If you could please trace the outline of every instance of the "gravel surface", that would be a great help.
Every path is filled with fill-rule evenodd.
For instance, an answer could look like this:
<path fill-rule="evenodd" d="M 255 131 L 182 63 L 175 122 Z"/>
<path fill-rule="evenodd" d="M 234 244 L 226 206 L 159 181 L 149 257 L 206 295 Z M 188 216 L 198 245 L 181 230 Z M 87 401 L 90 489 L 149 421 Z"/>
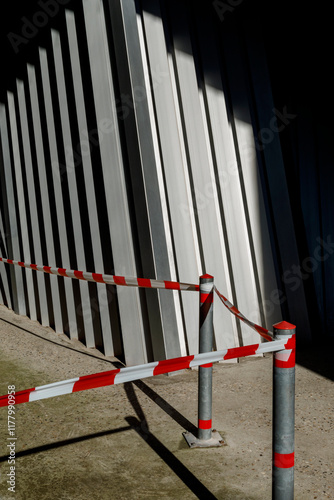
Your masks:
<path fill-rule="evenodd" d="M 219 364 L 214 365 L 213 423 L 225 441 L 224 447 L 208 449 L 189 449 L 182 435 L 184 431 L 194 432 L 197 418 L 197 370 L 187 370 L 172 376 L 163 375 L 141 381 L 87 391 L 19 405 L 15 409 L 15 493 L 8 491 L 8 439 L 7 408 L 0 408 L 0 500 L 87 500 L 93 498 L 104 500 L 196 499 L 267 500 L 271 498 L 271 459 L 272 355 L 242 359 L 239 363 Z M 6 394 L 10 384 L 19 390 L 122 366 L 115 358 L 106 358 L 95 349 L 86 349 L 83 345 L 0 306 L 0 351 L 1 365 L 0 394 Z M 295 500 L 334 499 L 333 402 L 333 383 L 330 377 L 332 364 L 323 367 L 327 376 L 321 376 L 318 364 L 309 369 L 297 363 L 296 372 L 296 435 Z M 311 366 L 314 358 L 305 356 L 305 365 Z"/>

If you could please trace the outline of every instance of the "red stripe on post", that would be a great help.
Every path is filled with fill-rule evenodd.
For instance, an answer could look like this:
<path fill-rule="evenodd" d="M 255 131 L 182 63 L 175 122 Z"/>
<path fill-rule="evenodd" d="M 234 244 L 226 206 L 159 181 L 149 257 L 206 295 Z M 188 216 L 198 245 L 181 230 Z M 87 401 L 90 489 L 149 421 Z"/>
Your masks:
<path fill-rule="evenodd" d="M 285 348 L 288 349 L 295 349 L 296 347 L 296 335 L 292 335 L 294 336 L 290 337 L 285 345 Z"/>
<path fill-rule="evenodd" d="M 36 270 L 37 270 L 37 265 L 35 264 L 30 264 L 30 268 Z"/>
<path fill-rule="evenodd" d="M 184 369 L 188 369 L 190 365 L 190 362 L 194 359 L 194 355 L 190 356 L 188 356 L 166 360 L 160 361 L 158 365 L 154 368 L 153 373 L 154 376 Z"/>
<path fill-rule="evenodd" d="M 234 306 L 233 305 L 230 309 L 233 313 L 238 314 L 240 314 L 240 311 Z"/>
<path fill-rule="evenodd" d="M 43 266 L 43 271 L 47 273 L 52 274 L 51 271 L 51 267 L 49 266 Z"/>
<path fill-rule="evenodd" d="M 105 283 L 104 278 L 103 280 L 103 276 L 102 274 L 92 273 L 92 276 L 94 280 L 95 281 L 99 283 Z"/>
<path fill-rule="evenodd" d="M 244 357 L 256 354 L 257 349 L 259 348 L 259 344 L 254 344 L 256 345 L 252 345 L 234 348 L 230 348 L 227 353 L 224 357 L 224 360 L 230 359 L 234 359 L 240 357 Z"/>
<path fill-rule="evenodd" d="M 213 302 L 213 292 L 209 292 L 211 293 L 201 293 L 200 296 L 200 300 L 201 304 L 207 303 L 205 304 L 212 304 Z"/>
<path fill-rule="evenodd" d="M 201 368 L 211 368 L 213 367 L 213 363 L 207 363 L 209 364 L 200 365 Z"/>
<path fill-rule="evenodd" d="M 75 382 L 73 388 L 73 392 L 77 392 L 90 389 L 102 387 L 114 384 L 115 377 L 120 371 L 120 369 L 116 369 L 110 371 L 104 372 L 97 374 L 80 377 L 79 381 Z"/>
<path fill-rule="evenodd" d="M 293 453 L 287 454 L 274 453 L 273 465 L 276 467 L 281 468 L 289 468 L 294 467 L 294 451 Z"/>
<path fill-rule="evenodd" d="M 138 278 L 137 277 L 137 282 L 139 287 L 150 288 L 152 288 L 151 280 L 150 279 Z"/>
<path fill-rule="evenodd" d="M 165 288 L 168 289 L 176 290 L 180 290 L 180 284 L 176 282 L 168 281 L 164 281 L 165 285 Z"/>
<path fill-rule="evenodd" d="M 294 368 L 295 366 L 295 349 L 293 349 L 288 358 L 287 361 L 281 360 L 276 358 L 275 354 L 274 356 L 274 366 L 278 368 Z"/>
<path fill-rule="evenodd" d="M 18 262 L 18 265 L 21 267 L 25 267 L 25 264 L 22 262 Z"/>
<path fill-rule="evenodd" d="M 212 427 L 212 420 L 200 420 L 199 418 L 198 423 L 198 428 L 201 429 L 211 429 Z"/>
<path fill-rule="evenodd" d="M 13 260 L 11 259 L 7 259 L 7 263 L 13 264 Z"/>
<path fill-rule="evenodd" d="M 78 279 L 84 280 L 86 281 L 84 277 L 83 276 L 83 271 L 79 271 L 75 270 L 74 272 L 74 276 Z"/>

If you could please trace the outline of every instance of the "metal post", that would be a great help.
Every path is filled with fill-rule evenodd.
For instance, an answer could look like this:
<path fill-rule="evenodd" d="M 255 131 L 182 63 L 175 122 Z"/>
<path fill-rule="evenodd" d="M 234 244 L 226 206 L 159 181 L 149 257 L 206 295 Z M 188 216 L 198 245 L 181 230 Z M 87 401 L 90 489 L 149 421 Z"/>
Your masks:
<path fill-rule="evenodd" d="M 197 438 L 190 433 L 183 433 L 190 447 L 211 447 L 222 446 L 224 443 L 219 433 L 212 429 L 212 363 L 199 367 L 198 384 L 198 434 Z M 213 348 L 213 312 L 214 278 L 210 275 L 206 274 L 200 277 L 200 306 L 199 329 L 199 353 L 204 353 L 211 352 Z"/>
<path fill-rule="evenodd" d="M 273 361 L 273 457 L 272 480 L 272 496 L 273 500 L 293 500 L 294 496 L 294 425 L 295 403 L 295 326 L 286 322 L 282 322 L 274 325 L 274 334 L 275 340 L 282 339 L 286 339 L 286 348 L 285 350 L 274 353 Z"/>
<path fill-rule="evenodd" d="M 204 365 L 199 367 L 198 386 L 198 439 L 203 440 L 207 440 L 211 439 L 212 433 L 212 364 Z M 200 316 L 199 339 L 199 353 L 212 352 L 213 342 L 213 277 L 207 274 L 200 277 Z"/>

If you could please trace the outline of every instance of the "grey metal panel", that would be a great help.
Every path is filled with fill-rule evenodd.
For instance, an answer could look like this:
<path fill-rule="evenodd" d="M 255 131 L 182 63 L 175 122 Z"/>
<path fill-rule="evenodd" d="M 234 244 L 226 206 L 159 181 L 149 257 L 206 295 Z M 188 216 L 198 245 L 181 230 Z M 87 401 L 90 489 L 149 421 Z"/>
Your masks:
<path fill-rule="evenodd" d="M 205 271 L 214 275 L 218 289 L 223 290 L 230 298 L 232 295 L 231 281 L 226 250 L 226 244 L 223 232 L 223 226 L 217 194 L 211 149 L 205 122 L 205 112 L 203 102 L 203 97 L 199 91 L 196 71 L 186 16 L 184 6 L 171 2 L 169 11 L 172 30 L 176 68 L 180 92 L 187 145 L 190 162 L 191 174 L 194 187 L 194 195 L 197 211 L 198 224 L 201 235 Z M 217 304 L 215 311 L 215 336 L 217 349 L 222 349 L 238 343 L 237 329 L 235 320 L 226 309 Z M 203 187 L 209 185 L 211 196 L 203 196 Z"/>
<path fill-rule="evenodd" d="M 17 218 L 15 203 L 13 179 L 12 175 L 9 138 L 5 105 L 0 103 L 0 126 L 1 136 L 2 154 L 0 167 L 1 169 L 1 186 L 4 203 L 4 213 L 7 238 L 8 257 L 16 260 L 20 260 L 19 247 L 19 240 Z M 10 283 L 13 299 L 13 310 L 20 315 L 26 315 L 25 297 L 24 297 L 22 269 L 20 269 L 15 266 L 11 266 L 10 271 Z"/>
<path fill-rule="evenodd" d="M 71 138 L 71 132 L 65 83 L 64 70 L 61 51 L 60 36 L 59 32 L 51 29 L 53 51 L 54 55 L 58 94 L 64 150 L 68 149 L 73 150 Z M 75 253 L 79 270 L 86 270 L 85 252 L 83 242 L 83 237 L 82 233 L 83 227 L 80 213 L 76 180 L 74 171 L 68 164 L 68 159 L 67 155 L 65 159 L 67 171 L 67 179 L 70 196 L 71 216 L 72 214 L 75 247 L 70 250 Z M 80 281 L 80 286 L 81 300 L 83 315 L 83 320 L 85 331 L 85 339 L 87 347 L 95 347 L 94 333 L 93 328 L 93 321 L 89 294 L 88 283 Z"/>
<path fill-rule="evenodd" d="M 260 298 L 257 291 L 255 273 L 257 272 L 253 265 L 250 241 L 246 219 L 247 201 L 243 199 L 242 189 L 239 171 L 240 167 L 234 142 L 232 126 L 228 112 L 228 98 L 225 94 L 226 90 L 223 85 L 224 75 L 221 74 L 221 65 L 216 43 L 213 37 L 211 19 L 202 12 L 201 17 L 197 19 L 199 53 L 203 72 L 205 94 L 207 105 L 207 118 L 211 133 L 216 166 L 216 179 L 211 181 L 217 183 L 217 188 L 220 192 L 221 207 L 224 217 L 231 262 L 237 307 L 248 317 L 257 324 L 263 324 L 258 305 Z M 249 344 L 258 340 L 258 334 L 252 331 L 248 326 L 240 323 L 243 343 Z"/>
<path fill-rule="evenodd" d="M 41 68 L 42 81 L 44 102 L 46 114 L 48 142 L 50 150 L 51 164 L 48 168 L 51 168 L 57 215 L 58 228 L 60 236 L 60 242 L 61 260 L 63 268 L 70 268 L 70 262 L 65 220 L 64 206 L 61 185 L 61 179 L 59 169 L 57 146 L 55 129 L 53 107 L 51 97 L 50 80 L 47 59 L 47 53 L 45 49 L 39 49 L 39 56 Z M 64 278 L 65 295 L 66 301 L 68 320 L 68 325 L 64 325 L 66 331 L 68 331 L 71 338 L 78 339 L 78 330 L 72 280 Z"/>
<path fill-rule="evenodd" d="M 183 137 L 175 91 L 176 83 L 170 54 L 167 53 L 165 34 L 159 3 L 155 5 L 155 16 L 145 10 L 147 1 L 143 1 L 143 17 L 149 62 L 152 79 L 151 83 L 154 101 L 164 174 L 166 182 L 168 204 L 171 220 L 171 230 L 174 243 L 178 277 L 180 281 L 196 283 L 201 272 L 198 244 L 193 213 L 188 209 L 191 202 L 188 171 L 187 161 L 183 145 Z M 188 350 L 192 353 L 198 353 L 198 330 L 199 326 L 198 303 L 198 298 L 195 294 L 183 293 L 182 298 Z"/>
<path fill-rule="evenodd" d="M 142 268 L 145 277 L 155 277 L 162 279 L 170 279 L 171 274 L 170 249 L 168 245 L 168 237 L 166 233 L 167 222 L 163 210 L 161 196 L 164 188 L 158 175 L 156 151 L 152 134 L 152 122 L 154 118 L 150 114 L 147 98 L 148 89 L 144 71 L 142 46 L 138 29 L 136 9 L 133 1 L 111 1 L 110 6 L 111 16 L 119 81 L 122 94 L 130 101 L 125 108 L 128 115 L 124 121 L 124 126 L 135 207 L 135 214 L 138 231 Z M 155 358 L 178 356 L 180 352 L 180 343 L 177 329 L 178 321 L 176 314 L 174 298 L 172 293 L 150 290 L 146 293 L 154 354 Z"/>
<path fill-rule="evenodd" d="M 255 315 L 261 309 L 267 312 L 266 316 L 262 316 L 269 327 L 281 318 L 280 305 L 269 299 L 277 289 L 277 285 L 266 212 L 263 196 L 262 187 L 256 153 L 256 147 L 248 97 L 247 77 L 244 72 L 244 66 L 238 38 L 227 33 L 223 40 L 225 51 L 225 58 L 230 92 L 233 117 L 233 122 L 235 129 L 235 146 L 240 159 L 241 175 L 244 188 L 244 204 L 247 211 L 249 239 L 253 247 L 252 256 L 254 269 L 258 276 L 259 290 L 259 302 L 254 304 Z M 265 310 L 266 300 L 270 300 L 268 311 Z M 254 315 L 250 313 L 250 319 L 254 319 Z"/>
<path fill-rule="evenodd" d="M 161 205 L 161 211 L 163 227 L 163 232 L 166 244 L 166 256 L 170 271 L 170 276 L 172 280 L 177 280 L 176 269 L 176 264 L 174 254 L 174 250 L 171 232 L 171 226 L 169 218 L 169 207 L 167 203 L 167 196 L 160 148 L 161 142 L 158 134 L 156 118 L 151 86 L 150 77 L 154 72 L 154 68 L 150 67 L 146 51 L 146 35 L 142 21 L 142 17 L 137 15 L 138 34 L 143 65 L 143 70 L 146 87 L 146 95 L 148 111 L 150 118 L 151 129 L 153 146 L 157 178 L 157 183 L 159 187 L 159 194 Z M 185 335 L 183 324 L 180 297 L 178 292 L 174 291 L 169 293 L 171 299 L 169 303 L 172 309 L 172 314 L 175 314 L 176 325 L 174 336 L 166 331 L 165 337 L 166 349 L 170 352 L 175 352 L 174 344 L 177 336 L 181 356 L 186 354 Z M 165 323 L 169 321 L 170 313 L 164 316 L 164 310 L 162 310 L 162 316 Z M 172 322 L 169 326 L 173 327 Z M 177 354 L 169 354 L 172 356 Z"/>
<path fill-rule="evenodd" d="M 55 266 L 56 262 L 54 246 L 54 240 L 52 231 L 52 227 L 46 171 L 45 159 L 40 117 L 35 69 L 32 65 L 28 64 L 27 68 L 28 72 L 28 76 L 29 92 L 31 104 L 33 125 L 36 153 L 36 157 L 41 196 L 41 200 L 43 212 L 44 228 L 48 263 L 47 261 L 46 265 Z M 58 277 L 50 275 L 50 280 L 52 303 L 48 306 L 53 308 L 55 327 L 56 332 L 62 332 L 63 330 L 58 283 Z"/>
<path fill-rule="evenodd" d="M 19 142 L 15 107 L 14 96 L 10 91 L 7 94 L 9 118 L 12 142 L 13 162 L 15 177 L 15 184 L 14 188 L 17 194 L 17 200 L 20 223 L 21 238 L 23 250 L 22 256 L 20 260 L 27 262 L 31 262 L 29 242 L 28 227 L 26 211 L 25 199 L 23 187 L 22 169 L 19 146 Z M 32 271 L 27 269 L 25 271 L 27 286 L 27 297 L 29 305 L 29 312 L 31 320 L 37 320 L 36 304 L 33 280 Z M 48 314 L 43 314 L 41 318 L 43 325 L 48 325 Z"/>
<path fill-rule="evenodd" d="M 96 272 L 103 272 L 103 258 L 96 201 L 94 185 L 93 170 L 90 151 L 85 151 L 81 153 L 87 200 L 88 208 L 90 229 L 92 240 L 95 267 L 94 268 Z M 78 126 L 82 135 L 86 130 L 89 135 L 85 106 L 82 77 L 80 65 L 77 35 L 76 30 L 74 13 L 66 10 L 66 19 L 69 42 L 73 81 L 78 121 Z M 97 288 L 99 300 L 102 334 L 103 338 L 104 354 L 107 356 L 114 355 L 111 324 L 109 310 L 107 290 L 105 285 L 98 284 Z M 74 170 L 73 173 L 67 173 L 74 176 Z"/>
<path fill-rule="evenodd" d="M 8 279 L 5 266 L 0 264 L 0 277 L 4 289 L 5 297 L 2 294 L 2 303 L 4 304 L 6 299 L 9 308 L 13 309 L 10 293 Z M 6 254 L 4 257 L 7 257 L 8 253 L 7 248 L 7 241 L 9 234 L 5 229 L 3 222 L 2 214 L 0 209 L 0 235 L 2 239 L 5 248 Z M 2 177 L 2 169 L 0 166 L 0 183 L 3 184 Z M 2 157 L 1 146 L 0 149 L 0 164 L 2 164 Z M 0 134 L 0 145 L 1 143 L 1 132 Z M 4 198 L 4 204 L 6 201 Z"/>
<path fill-rule="evenodd" d="M 115 275 L 132 276 L 137 275 L 128 204 L 118 127 L 115 100 L 108 48 L 104 14 L 101 1 L 83 1 L 87 37 L 94 94 L 94 100 L 97 122 L 100 132 L 100 149 L 108 213 L 108 221 L 111 238 Z M 146 344 L 138 290 L 118 287 L 117 294 L 119 303 L 125 359 L 127 364 L 133 364 L 147 362 Z M 110 130 L 105 138 L 106 131 Z"/>
<path fill-rule="evenodd" d="M 249 66 L 253 83 L 253 89 L 260 129 L 267 140 L 263 141 L 263 155 L 267 176 L 277 238 L 283 270 L 288 270 L 299 262 L 298 250 L 284 165 L 278 134 L 274 132 L 268 136 L 274 112 L 274 104 L 270 89 L 270 79 L 266 65 L 264 49 L 257 30 L 257 36 L 250 33 L 249 28 L 246 32 L 247 51 L 250 62 Z M 300 286 L 295 291 L 286 286 L 286 295 L 288 299 L 291 320 L 296 324 L 302 333 L 301 337 L 306 341 L 311 340 L 311 335 L 304 287 Z M 261 268 L 265 270 L 265 263 L 261 262 Z M 267 136 L 263 133 L 265 129 Z M 256 255 L 261 256 L 260 252 Z M 268 124 L 268 115 L 270 118 Z"/>
<path fill-rule="evenodd" d="M 28 203 L 26 208 L 30 215 L 32 231 L 32 239 L 36 263 L 43 263 L 41 245 L 41 239 L 37 209 L 35 183 L 32 161 L 28 123 L 27 112 L 23 81 L 17 80 L 16 84 L 17 88 L 18 103 L 22 137 L 22 144 L 28 194 Z M 46 296 L 45 276 L 41 273 L 36 273 L 38 291 L 41 314 L 41 321 L 43 325 L 49 325 L 49 317 Z M 31 262 L 30 254 L 25 252 L 24 256 L 25 262 Z M 59 325 L 60 332 L 62 325 Z"/>

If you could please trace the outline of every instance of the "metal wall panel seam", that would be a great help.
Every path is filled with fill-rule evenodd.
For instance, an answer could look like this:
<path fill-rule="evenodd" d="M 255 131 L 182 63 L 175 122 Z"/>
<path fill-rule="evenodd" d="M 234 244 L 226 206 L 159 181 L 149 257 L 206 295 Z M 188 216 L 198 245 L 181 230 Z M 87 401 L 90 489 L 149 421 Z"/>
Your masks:
<path fill-rule="evenodd" d="M 71 131 L 70 118 L 68 112 L 67 96 L 60 38 L 60 33 L 52 29 L 51 34 L 52 44 L 55 64 L 56 78 L 62 133 L 62 139 L 65 152 L 67 147 L 73 151 L 73 146 L 71 136 Z M 68 183 L 71 212 L 73 222 L 73 226 L 75 247 L 70 250 L 75 253 L 78 267 L 85 269 L 86 265 L 85 254 L 82 231 L 83 229 L 79 205 L 77 185 L 74 171 L 68 166 L 68 158 L 65 156 L 65 166 L 67 170 L 67 179 Z M 88 284 L 80 281 L 80 288 L 82 311 L 82 319 L 85 331 L 85 341 L 87 347 L 95 347 L 94 329 Z"/>
<path fill-rule="evenodd" d="M 158 133 L 151 85 L 150 74 L 154 73 L 154 67 L 150 66 L 146 53 L 144 29 L 142 18 L 138 13 L 137 16 L 138 32 L 142 56 L 144 76 L 146 85 L 146 94 L 149 113 L 151 120 L 151 126 L 156 169 L 157 175 L 157 179 L 162 210 L 162 216 L 166 241 L 168 264 L 169 262 L 171 280 L 177 280 L 175 259 L 171 233 L 171 229 L 167 204 L 166 193 L 166 188 L 162 168 L 162 160 L 160 153 Z M 180 355 L 186 355 L 185 334 L 183 324 L 180 298 L 180 294 L 174 291 L 171 295 L 173 296 L 177 326 L 176 330 L 180 346 Z M 169 352 L 168 342 L 169 338 L 166 336 L 166 343 L 167 349 Z"/>
<path fill-rule="evenodd" d="M 163 162 L 164 175 L 166 180 L 168 204 L 171 217 L 171 229 L 173 235 L 178 273 L 178 277 L 182 282 L 185 278 L 196 282 L 200 273 L 197 264 L 195 245 L 194 226 L 190 222 L 189 214 L 180 217 L 181 205 L 185 205 L 188 198 L 186 186 L 186 179 L 184 173 L 187 168 L 185 155 L 182 155 L 181 140 L 176 113 L 176 105 L 174 98 L 169 64 L 160 9 L 157 3 L 155 7 L 158 11 L 155 16 L 145 12 L 145 2 L 143 2 L 143 17 L 145 28 L 148 54 L 152 75 L 152 90 L 154 97 L 154 102 L 157 118 L 157 124 Z M 184 314 L 188 351 L 194 353 L 198 352 L 198 305 L 196 300 L 188 295 L 182 293 L 181 297 Z"/>
<path fill-rule="evenodd" d="M 94 102 L 98 126 L 103 129 L 103 123 L 109 123 L 108 136 L 103 138 L 99 143 L 102 163 L 104 185 L 105 185 L 109 227 L 115 272 L 130 275 L 137 275 L 136 266 L 126 187 L 117 119 L 116 104 L 106 29 L 106 21 L 101 0 L 88 1 L 84 1 L 83 4 L 94 95 Z M 140 358 L 143 362 L 147 362 L 146 342 L 139 294 L 138 290 L 117 290 L 125 358 L 127 364 L 136 364 Z"/>
<path fill-rule="evenodd" d="M 47 168 L 51 168 L 55 198 L 57 217 L 58 228 L 60 237 L 61 262 L 64 267 L 70 267 L 70 261 L 65 219 L 63 196 L 61 186 L 61 175 L 59 169 L 56 135 L 55 128 L 53 107 L 51 97 L 51 90 L 47 59 L 47 53 L 45 49 L 39 48 L 39 57 L 41 69 L 43 94 L 47 127 L 48 142 L 50 150 L 51 164 Z M 68 321 L 68 325 L 64 325 L 64 330 L 69 333 L 71 339 L 78 339 L 78 329 L 74 297 L 72 283 L 65 279 L 64 284 Z M 64 296 L 63 298 L 63 306 L 65 305 Z"/>
<path fill-rule="evenodd" d="M 21 238 L 23 249 L 22 259 L 25 260 L 31 261 L 30 247 L 29 242 L 25 199 L 23 185 L 22 168 L 20 155 L 18 131 L 17 128 L 18 127 L 14 100 L 14 96 L 12 92 L 7 92 L 8 108 L 12 144 L 13 158 L 13 163 L 15 175 L 15 184 L 14 188 L 17 194 L 17 200 L 21 234 Z M 28 270 L 26 271 L 27 293 L 27 298 L 29 307 L 30 319 L 37 321 L 37 316 L 35 294 L 32 271 Z M 43 310 L 42 321 L 43 325 L 48 326 L 48 314 L 45 315 L 45 310 Z"/>
<path fill-rule="evenodd" d="M 211 152 L 206 142 L 202 111 L 199 95 L 197 77 L 188 27 L 188 20 L 183 6 L 173 1 L 169 4 L 170 8 L 169 13 L 171 22 L 174 47 L 174 54 L 179 85 L 188 147 L 191 163 L 191 174 L 193 179 L 197 209 L 197 215 L 201 232 L 205 265 L 205 270 L 214 275 L 217 286 L 224 290 L 231 296 L 231 285 L 224 241 L 222 240 L 220 214 L 218 209 L 214 202 L 202 195 L 203 186 L 213 181 L 210 173 Z M 236 324 L 227 313 L 220 308 L 216 308 L 215 325 L 224 325 L 225 330 L 222 335 L 215 337 L 217 349 L 223 348 L 227 345 L 236 342 L 238 338 Z M 179 37 L 182 31 L 182 38 Z"/>
<path fill-rule="evenodd" d="M 79 57 L 79 50 L 75 22 L 75 17 L 74 12 L 67 10 L 65 12 L 67 29 L 69 41 L 69 45 L 72 68 L 72 75 L 78 121 L 79 130 L 81 134 L 86 130 L 89 134 L 85 106 L 82 76 Z M 103 258 L 97 209 L 91 158 L 90 152 L 81 153 L 81 158 L 86 189 L 89 220 L 92 242 L 95 269 L 103 270 Z M 104 353 L 107 356 L 113 356 L 114 352 L 112 336 L 112 326 L 109 311 L 107 290 L 106 286 L 98 285 L 97 290 L 99 301 L 99 308 L 101 323 Z"/>
<path fill-rule="evenodd" d="M 2 198 L 3 196 L 5 225 L 6 229 L 8 254 L 9 258 L 15 259 L 19 258 L 19 240 L 16 209 L 15 204 L 14 192 L 11 165 L 10 149 L 5 105 L 0 103 L 0 126 L 2 153 L 1 176 Z M 18 270 L 10 271 L 10 286 L 12 294 L 12 300 L 13 310 L 18 314 L 26 316 L 26 307 L 23 286 L 23 279 L 22 270 Z"/>
<path fill-rule="evenodd" d="M 230 93 L 236 144 L 240 160 L 240 174 L 243 185 L 243 196 L 249 236 L 252 248 L 252 256 L 254 272 L 257 277 L 260 288 L 259 292 L 260 308 L 264 311 L 264 300 L 268 300 L 268 290 L 273 293 L 277 288 L 274 265 L 267 220 L 256 154 L 256 147 L 253 128 L 251 124 L 250 105 L 248 100 L 247 79 L 244 73 L 242 59 L 239 46 L 239 40 L 227 32 L 223 38 L 225 60 Z M 266 325 L 271 326 L 273 318 L 280 316 L 280 309 L 275 303 L 271 302 L 272 309 L 265 316 Z"/>
<path fill-rule="evenodd" d="M 37 261 L 42 262 L 41 237 L 38 218 L 36 198 L 35 182 L 32 161 L 27 114 L 24 86 L 23 81 L 17 80 L 16 82 L 18 103 L 19 109 L 23 147 L 24 165 L 26 174 L 28 195 L 29 199 L 28 209 L 30 214 L 32 230 L 32 237 L 35 259 Z M 38 291 L 41 314 L 42 324 L 46 324 L 49 325 L 49 315 L 46 298 L 46 289 L 44 277 L 37 275 L 37 281 Z"/>

